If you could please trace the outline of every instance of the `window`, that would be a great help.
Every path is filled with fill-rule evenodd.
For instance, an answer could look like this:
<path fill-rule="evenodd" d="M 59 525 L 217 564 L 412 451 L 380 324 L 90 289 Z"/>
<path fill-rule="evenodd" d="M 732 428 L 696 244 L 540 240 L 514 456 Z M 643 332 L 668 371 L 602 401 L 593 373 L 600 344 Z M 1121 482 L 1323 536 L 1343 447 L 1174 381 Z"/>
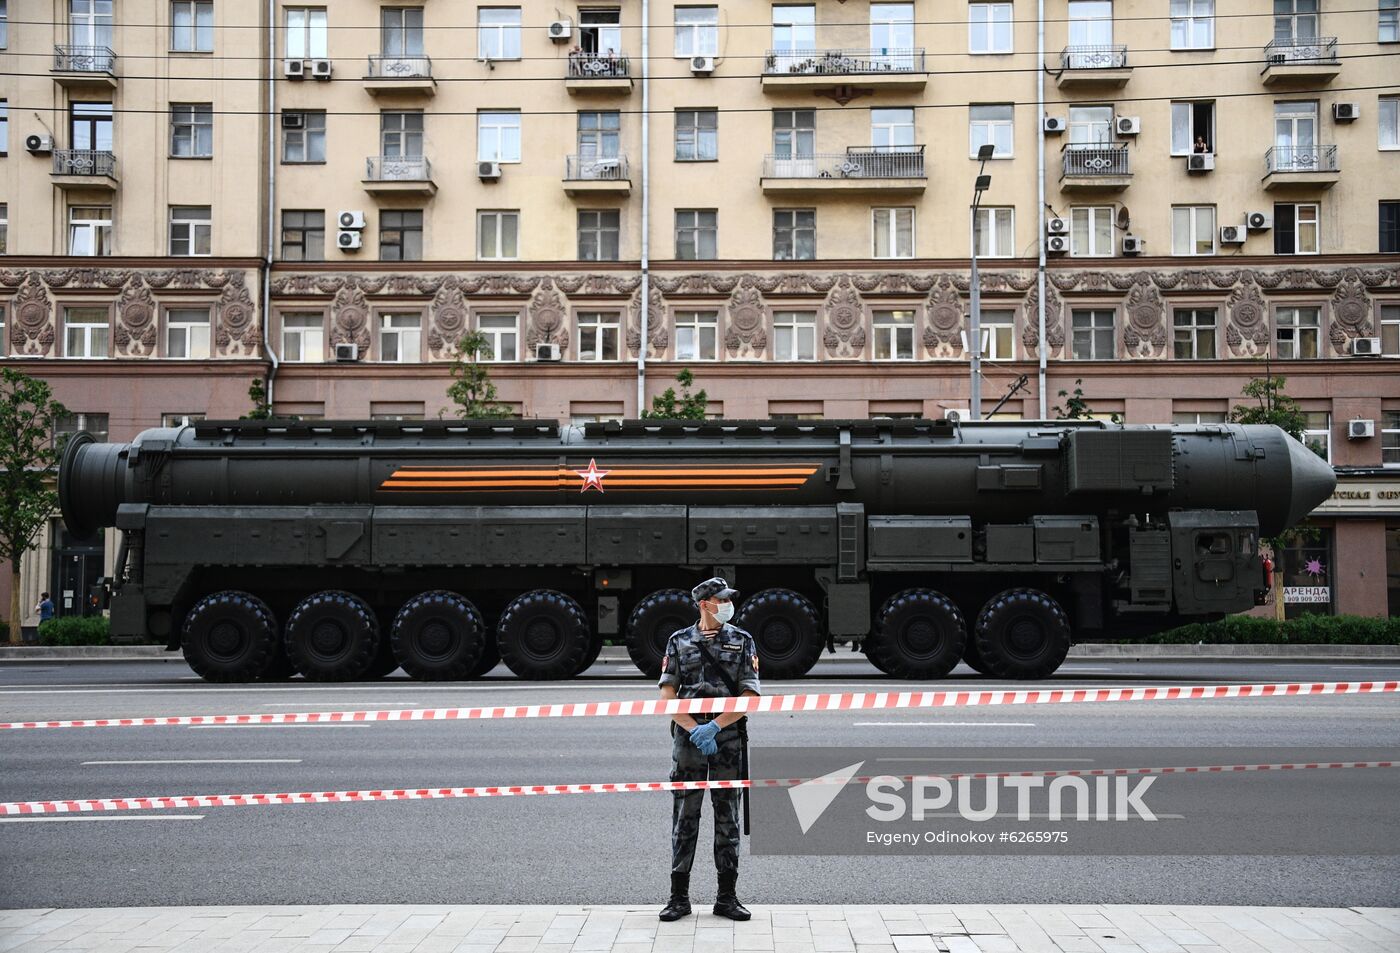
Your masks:
<path fill-rule="evenodd" d="M 165 428 L 173 428 L 191 425 L 206 419 L 206 415 L 202 413 L 163 413 L 161 419 L 161 426 Z"/>
<path fill-rule="evenodd" d="M 809 110 L 773 110 L 773 153 L 780 163 L 773 173 L 780 177 L 787 174 L 798 175 L 809 164 L 783 161 L 813 156 L 814 151 L 815 129 L 815 111 Z"/>
<path fill-rule="evenodd" d="M 417 158 L 423 156 L 423 132 L 424 120 L 423 113 L 419 111 L 383 111 L 381 115 L 380 131 L 381 145 L 380 156 L 399 158 Z"/>
<path fill-rule="evenodd" d="M 413 363 L 421 360 L 421 335 L 422 315 L 418 313 L 387 313 L 379 315 L 379 361 L 390 363 Z"/>
<path fill-rule="evenodd" d="M 309 59 L 326 58 L 328 54 L 327 33 L 327 12 L 325 8 L 302 7 L 288 7 L 285 13 L 286 32 L 285 47 L 285 57 L 289 59 Z"/>
<path fill-rule="evenodd" d="M 914 360 L 914 310 L 880 310 L 873 313 L 874 335 L 874 356 L 876 360 Z"/>
<path fill-rule="evenodd" d="M 171 156 L 180 158 L 193 157 L 211 157 L 213 153 L 213 131 L 212 104 L 171 104 Z"/>
<path fill-rule="evenodd" d="M 806 54 L 815 49 L 815 7 L 811 5 L 773 5 L 772 9 L 772 48 L 777 55 L 780 71 L 786 72 L 789 64 L 802 58 L 796 54 Z"/>
<path fill-rule="evenodd" d="M 1221 424 L 1227 422 L 1227 413 L 1222 411 L 1209 411 L 1189 412 L 1173 412 L 1172 417 L 1172 423 L 1176 425 L 1200 425 Z"/>
<path fill-rule="evenodd" d="M 910 207 L 898 207 L 894 208 L 872 208 L 872 232 L 873 240 L 872 257 L 879 259 L 913 258 L 915 246 L 914 237 L 914 209 Z"/>
<path fill-rule="evenodd" d="M 497 8 L 481 7 L 478 11 L 478 57 L 487 60 L 516 60 L 521 58 L 521 11 L 519 7 Z"/>
<path fill-rule="evenodd" d="M 1400 42 L 1400 0 L 1379 0 L 1378 39 L 1379 43 L 1389 43 Z"/>
<path fill-rule="evenodd" d="M 1115 345 L 1114 310 L 1082 310 L 1074 309 L 1072 313 L 1072 357 L 1076 360 L 1111 360 L 1116 356 Z"/>
<path fill-rule="evenodd" d="M 977 157 L 980 146 L 993 143 L 994 147 L 993 158 L 1010 158 L 1013 154 L 1013 105 L 974 105 L 970 107 L 969 142 L 969 157 Z"/>
<path fill-rule="evenodd" d="M 69 20 L 69 43 L 76 46 L 110 47 L 112 43 L 113 15 L 113 4 L 108 0 L 68 0 Z"/>
<path fill-rule="evenodd" d="M 282 351 L 281 360 L 292 363 L 318 363 L 324 361 L 324 319 L 320 313 L 287 313 L 282 316 Z"/>
<path fill-rule="evenodd" d="M 815 217 L 816 213 L 814 209 L 774 209 L 773 242 L 773 260 L 811 260 L 815 258 Z"/>
<path fill-rule="evenodd" d="M 677 209 L 675 215 L 675 255 L 678 260 L 713 260 L 717 258 L 717 211 L 713 209 Z"/>
<path fill-rule="evenodd" d="M 616 210 L 579 210 L 578 215 L 578 258 L 583 261 L 619 261 L 619 233 L 620 213 Z"/>
<path fill-rule="evenodd" d="M 0 256 L 8 252 L 7 242 L 8 230 L 8 203 L 0 203 Z M 3 356 L 3 336 L 0 334 L 0 356 Z M 0 317 L 4 317 L 1 313 Z"/>
<path fill-rule="evenodd" d="M 1274 36 L 1276 40 L 1310 40 L 1318 37 L 1319 17 L 1319 0 L 1274 0 Z"/>
<path fill-rule="evenodd" d="M 581 161 L 586 162 L 598 159 L 617 158 L 619 154 L 620 122 L 620 113 L 613 111 L 606 112 L 580 111 L 577 116 L 577 132 L 578 152 Z"/>
<path fill-rule="evenodd" d="M 810 311 L 775 311 L 773 315 L 773 360 L 778 361 L 808 361 L 815 360 L 816 348 L 816 314 Z"/>
<path fill-rule="evenodd" d="M 1214 255 L 1216 250 L 1215 213 L 1215 206 L 1177 206 L 1172 208 L 1172 255 L 1195 256 Z"/>
<path fill-rule="evenodd" d="M 381 7 L 381 54 L 386 57 L 409 57 L 422 56 L 424 52 L 423 37 L 423 7 L 399 7 Z"/>
<path fill-rule="evenodd" d="M 64 308 L 64 356 L 71 358 L 108 358 L 109 316 L 107 308 Z"/>
<path fill-rule="evenodd" d="M 0 155 L 8 155 L 8 101 L 4 99 L 0 99 Z"/>
<path fill-rule="evenodd" d="M 326 114 L 322 111 L 309 112 L 283 112 L 282 117 L 283 147 L 282 163 L 324 163 L 326 159 Z"/>
<path fill-rule="evenodd" d="M 1278 308 L 1275 314 L 1275 328 L 1277 347 L 1278 359 L 1315 359 L 1319 357 L 1320 309 L 1315 307 Z"/>
<path fill-rule="evenodd" d="M 1385 150 L 1400 149 L 1400 97 L 1392 96 L 1378 97 L 1378 148 Z"/>
<path fill-rule="evenodd" d="M 113 254 L 113 221 L 111 206 L 83 206 L 69 208 L 69 232 L 68 253 L 73 256 L 107 256 Z"/>
<path fill-rule="evenodd" d="M 214 21 L 212 0 L 171 0 L 171 50 L 178 52 L 213 52 Z M 112 4 L 105 5 L 110 11 Z"/>
<path fill-rule="evenodd" d="M 914 142 L 914 110 L 910 108 L 871 108 L 871 143 L 873 147 L 892 150 L 912 146 Z"/>
<path fill-rule="evenodd" d="M 714 6 L 675 7 L 674 34 L 674 56 L 679 57 L 689 57 L 697 55 L 718 55 L 718 7 Z"/>
<path fill-rule="evenodd" d="M 617 360 L 620 334 L 620 316 L 616 313 L 588 312 L 579 312 L 577 318 L 579 341 L 579 360 L 597 362 Z"/>
<path fill-rule="evenodd" d="M 1275 124 L 1275 142 L 1270 157 L 1270 171 L 1314 171 L 1323 157 L 1317 141 L 1318 123 L 1318 103 L 1314 101 L 1290 101 L 1274 103 Z"/>
<path fill-rule="evenodd" d="M 179 257 L 198 256 L 208 256 L 212 253 L 211 246 L 211 211 L 209 207 L 172 206 L 170 210 L 170 228 L 169 233 L 170 255 Z"/>
<path fill-rule="evenodd" d="M 1325 461 L 1331 463 L 1331 416 L 1329 412 L 1305 411 L 1303 415 L 1305 419 L 1305 424 L 1303 434 L 1303 443 Z"/>
<path fill-rule="evenodd" d="M 518 239 L 519 211 L 482 211 L 478 213 L 477 246 L 477 260 L 518 260 Z"/>
<path fill-rule="evenodd" d="M 480 356 L 481 360 L 489 362 L 513 362 L 519 360 L 519 351 L 518 316 L 514 314 L 484 314 L 479 317 L 478 328 L 486 343 L 486 348 Z"/>
<path fill-rule="evenodd" d="M 1113 106 L 1070 106 L 1069 113 L 1068 132 L 1070 146 L 1105 146 L 1110 144 L 1112 138 Z"/>
<path fill-rule="evenodd" d="M 55 434 L 60 444 L 67 437 L 85 430 L 94 437 L 96 442 L 103 443 L 108 442 L 109 430 L 109 415 L 104 413 L 79 413 L 60 416 L 55 421 Z"/>
<path fill-rule="evenodd" d="M 1400 466 L 1400 410 L 1387 410 L 1382 413 L 1382 426 L 1381 430 L 1382 446 L 1382 464 L 1386 466 Z"/>
<path fill-rule="evenodd" d="M 713 109 L 698 110 L 677 110 L 675 114 L 675 161 L 712 161 L 717 159 L 717 110 Z"/>
<path fill-rule="evenodd" d="M 984 54 L 1011 53 L 1013 49 L 1012 24 L 1013 3 L 971 3 L 969 7 L 969 54 Z"/>
<path fill-rule="evenodd" d="M 1113 45 L 1113 16 L 1111 0 L 1071 0 L 1068 4 L 1069 26 L 1069 47 L 1105 47 Z M 1068 65 L 1072 68 L 1093 68 L 1104 64 L 1096 52 L 1087 51 L 1079 62 L 1071 55 Z"/>
<path fill-rule="evenodd" d="M 380 212 L 379 261 L 421 261 L 423 254 L 423 212 L 419 210 L 407 211 L 387 211 Z"/>
<path fill-rule="evenodd" d="M 75 150 L 111 152 L 113 146 L 113 107 L 111 102 L 73 102 L 70 107 L 70 147 Z"/>
<path fill-rule="evenodd" d="M 579 13 L 579 44 L 582 53 L 592 56 L 605 56 L 614 57 L 622 51 L 622 33 L 620 25 L 621 12 L 618 7 L 581 9 Z"/>
<path fill-rule="evenodd" d="M 1400 252 L 1400 201 L 1394 200 L 1384 200 L 1379 202 L 1378 212 L 1379 224 L 1379 253 L 1395 253 Z"/>
<path fill-rule="evenodd" d="M 1015 358 L 1014 312 L 1010 310 L 990 310 L 982 309 L 980 316 L 982 338 L 981 355 L 983 359 L 1009 361 Z"/>
<path fill-rule="evenodd" d="M 717 359 L 718 333 L 718 316 L 716 311 L 680 311 L 675 316 L 676 334 L 675 359 L 683 361 L 712 361 Z"/>
<path fill-rule="evenodd" d="M 1203 360 L 1216 358 L 1217 311 L 1212 308 L 1195 309 L 1176 309 L 1173 314 L 1174 358 L 1180 360 Z"/>
<path fill-rule="evenodd" d="M 1113 255 L 1113 218 L 1114 210 L 1112 206 L 1101 207 L 1076 207 L 1071 209 L 1071 255 L 1078 257 L 1108 257 Z"/>
<path fill-rule="evenodd" d="M 8 45 L 8 21 L 7 0 L 0 0 L 0 49 L 5 49 Z"/>
<path fill-rule="evenodd" d="M 478 161 L 520 162 L 521 120 L 519 111 L 483 111 L 478 113 Z"/>
<path fill-rule="evenodd" d="M 164 357 L 175 359 L 206 360 L 210 357 L 210 342 L 211 314 L 208 308 L 198 309 L 172 309 L 167 312 L 165 347 Z"/>
<path fill-rule="evenodd" d="M 282 216 L 281 256 L 283 260 L 312 262 L 325 261 L 325 216 L 323 210 L 283 210 Z"/>
<path fill-rule="evenodd" d="M 914 70 L 914 8 L 912 3 L 872 3 L 870 7 L 871 25 L 871 49 L 876 61 L 892 69 Z"/>
<path fill-rule="evenodd" d="M 1275 203 L 1274 208 L 1274 252 L 1281 255 L 1304 254 L 1317 254 L 1319 250 L 1319 228 L 1320 206 L 1314 203 L 1302 204 Z"/>
<path fill-rule="evenodd" d="M 1170 6 L 1171 22 L 1171 46 L 1172 50 L 1210 49 L 1214 47 L 1214 0 L 1171 0 Z"/>
<path fill-rule="evenodd" d="M 973 240 L 976 256 L 981 257 L 1014 257 L 1016 249 L 1014 243 L 1014 209 L 1006 207 L 977 208 L 973 223 Z"/>
<path fill-rule="evenodd" d="M 1186 155 L 1196 152 L 1212 153 L 1215 140 L 1214 113 L 1215 102 L 1211 101 L 1171 102 L 1171 155 Z"/>
<path fill-rule="evenodd" d="M 1400 305 L 1382 305 L 1379 309 L 1379 328 L 1382 354 L 1388 357 L 1400 357 Z"/>

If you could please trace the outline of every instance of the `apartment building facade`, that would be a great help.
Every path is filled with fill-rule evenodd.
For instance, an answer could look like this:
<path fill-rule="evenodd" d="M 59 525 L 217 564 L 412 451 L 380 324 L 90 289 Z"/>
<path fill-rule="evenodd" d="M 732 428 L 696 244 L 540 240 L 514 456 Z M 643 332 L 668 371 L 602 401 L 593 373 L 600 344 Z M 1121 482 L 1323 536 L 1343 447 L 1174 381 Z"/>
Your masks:
<path fill-rule="evenodd" d="M 486 333 L 500 397 L 518 414 L 578 421 L 635 415 L 686 366 L 728 419 L 968 413 L 970 256 L 980 265 L 983 414 L 1049 418 L 1077 386 L 1094 412 L 1136 423 L 1219 422 L 1267 366 L 1309 413 L 1310 441 L 1340 469 L 1341 489 L 1318 515 L 1319 536 L 1284 555 L 1291 611 L 1400 612 L 1400 11 L 1393 0 L 1335 6 L 1327 0 L 1064 0 L 983 2 L 615 3 L 448 5 L 440 0 L 230 3 L 213 0 L 0 0 L 5 15 L 0 290 L 6 359 L 49 379 L 79 426 L 122 440 L 163 422 L 246 413 L 251 380 L 268 379 L 274 410 L 303 417 L 414 418 L 444 413 L 452 347 L 467 328 Z M 57 523 L 26 562 L 25 605 L 50 588 L 64 611 L 78 611 L 115 547 L 71 541 Z"/>

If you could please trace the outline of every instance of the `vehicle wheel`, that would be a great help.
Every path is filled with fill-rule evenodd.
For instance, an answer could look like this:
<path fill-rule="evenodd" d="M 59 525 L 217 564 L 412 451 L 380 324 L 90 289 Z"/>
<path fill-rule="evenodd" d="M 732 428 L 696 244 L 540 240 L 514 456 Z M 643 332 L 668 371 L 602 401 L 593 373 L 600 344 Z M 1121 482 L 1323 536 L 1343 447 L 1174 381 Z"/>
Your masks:
<path fill-rule="evenodd" d="M 347 592 L 332 590 L 316 593 L 302 600 L 289 616 L 284 636 L 285 651 L 295 668 L 310 681 L 346 681 L 362 677 L 374 662 L 380 643 L 379 625 L 371 608 L 359 597 Z"/>
<path fill-rule="evenodd" d="M 798 678 L 806 674 L 816 663 L 823 647 L 821 618 L 811 600 L 789 589 L 774 588 L 760 591 L 745 601 L 736 614 L 735 624 L 749 632 L 754 638 L 758 651 L 761 675 L 777 679 Z"/>
<path fill-rule="evenodd" d="M 483 643 L 481 656 L 468 674 L 468 678 L 478 678 L 484 676 L 499 665 L 501 659 L 495 633 L 488 630 L 483 633 Z"/>
<path fill-rule="evenodd" d="M 628 620 L 626 640 L 627 649 L 634 664 L 647 676 L 654 679 L 660 676 L 662 658 L 670 637 L 676 631 L 687 628 L 698 619 L 698 609 L 689 592 L 679 589 L 667 589 L 654 592 L 644 598 L 634 608 Z"/>
<path fill-rule="evenodd" d="M 210 682 L 245 682 L 254 680 L 275 661 L 277 653 L 277 624 L 272 612 L 263 601 L 245 591 L 227 590 L 208 595 L 197 601 L 186 617 L 182 629 L 181 647 L 187 663 L 196 674 Z"/>
<path fill-rule="evenodd" d="M 580 667 L 573 675 L 579 675 L 585 672 L 594 665 L 600 656 L 604 641 L 601 636 L 595 635 L 580 663 Z"/>
<path fill-rule="evenodd" d="M 400 609 L 393 623 L 390 640 L 394 657 L 407 674 L 419 680 L 460 680 L 468 678 L 479 659 L 486 640 L 482 618 L 471 602 L 457 593 L 444 590 L 433 590 L 416 595 Z"/>
<path fill-rule="evenodd" d="M 980 675 L 989 675 L 990 671 L 978 651 L 975 637 L 970 635 L 966 640 L 963 655 L 963 662 Z"/>
<path fill-rule="evenodd" d="M 945 677 L 960 661 L 967 638 L 966 624 L 960 611 L 949 598 L 934 590 L 918 588 L 901 591 L 890 597 L 880 609 L 871 635 L 865 640 L 866 654 L 881 671 L 900 678 L 932 679 Z"/>
<path fill-rule="evenodd" d="M 381 642 L 378 650 L 368 669 L 362 677 L 366 679 L 378 679 L 386 677 L 398 669 L 401 665 L 393 652 L 391 640 L 386 638 L 381 638 Z"/>
<path fill-rule="evenodd" d="M 502 660 L 518 677 L 537 680 L 558 680 L 573 677 L 590 647 L 591 629 L 587 617 L 574 599 L 555 590 L 534 590 L 518 596 L 504 609 L 497 626 L 497 641 Z"/>
<path fill-rule="evenodd" d="M 1040 678 L 1052 674 L 1065 659 L 1070 645 L 1071 629 L 1068 617 L 1055 599 L 1038 589 L 1009 589 L 993 597 L 982 609 L 977 621 L 975 637 L 979 655 L 991 674 L 1007 678 Z"/>
<path fill-rule="evenodd" d="M 258 676 L 258 681 L 284 681 L 296 675 L 296 670 L 287 657 L 283 646 L 278 638 L 274 654 L 270 660 L 268 665 Z"/>

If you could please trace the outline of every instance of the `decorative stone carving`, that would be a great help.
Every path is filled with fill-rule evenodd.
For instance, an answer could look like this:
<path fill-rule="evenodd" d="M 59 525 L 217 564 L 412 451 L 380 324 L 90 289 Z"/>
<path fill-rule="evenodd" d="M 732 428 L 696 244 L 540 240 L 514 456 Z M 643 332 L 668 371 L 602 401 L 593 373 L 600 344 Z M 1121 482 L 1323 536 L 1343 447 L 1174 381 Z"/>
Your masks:
<path fill-rule="evenodd" d="M 539 287 L 531 299 L 527 309 L 528 318 L 526 334 L 526 345 L 532 352 L 537 344 L 553 342 L 559 346 L 561 354 L 567 350 L 568 344 L 567 314 L 564 299 L 555 288 L 551 278 L 546 277 L 539 280 Z"/>
<path fill-rule="evenodd" d="M 1167 341 L 1163 300 L 1151 282 L 1146 276 L 1129 291 L 1125 306 L 1126 320 L 1124 330 L 1124 342 L 1127 357 L 1160 357 Z"/>
<path fill-rule="evenodd" d="M 1345 354 L 1348 340 L 1368 334 L 1372 326 L 1370 318 L 1371 302 L 1356 269 L 1346 269 L 1346 275 L 1339 284 L 1331 300 L 1332 319 L 1329 325 L 1329 339 L 1337 353 Z"/>
<path fill-rule="evenodd" d="M 663 296 L 657 288 L 651 286 L 648 296 L 650 300 L 647 315 L 648 358 L 661 358 L 669 342 Z M 627 347 L 633 357 L 637 356 L 641 347 L 641 298 L 640 287 L 633 296 L 629 306 L 629 324 L 627 334 Z"/>
<path fill-rule="evenodd" d="M 1244 282 L 1233 291 L 1227 299 L 1225 307 L 1227 320 L 1225 332 L 1227 348 L 1234 357 L 1253 357 L 1267 352 L 1269 339 L 1269 323 L 1267 317 L 1267 306 L 1253 275 L 1249 275 Z"/>
<path fill-rule="evenodd" d="M 824 307 L 826 326 L 823 336 L 823 342 L 829 355 L 838 358 L 859 358 L 866 343 L 863 300 L 860 294 L 847 278 L 840 278 L 827 295 Z"/>
<path fill-rule="evenodd" d="M 1046 314 L 1045 318 L 1046 334 L 1046 353 L 1049 358 L 1059 357 L 1064 344 L 1062 303 L 1052 284 L 1046 286 Z M 1034 289 L 1027 295 L 1022 341 L 1028 353 L 1028 357 L 1033 355 L 1038 357 L 1040 345 L 1038 329 L 1038 293 Z"/>
<path fill-rule="evenodd" d="M 430 357 L 436 359 L 451 358 L 455 353 L 457 342 L 462 338 L 467 319 L 467 304 L 459 282 L 455 277 L 449 277 L 442 282 L 433 300 L 430 310 L 428 344 Z"/>
<path fill-rule="evenodd" d="M 219 353 L 230 356 L 256 356 L 260 353 L 261 331 L 252 297 L 241 272 L 230 273 L 221 293 L 215 337 Z M 368 346 L 368 331 L 363 349 Z"/>
<path fill-rule="evenodd" d="M 49 356 L 52 352 L 55 339 L 55 330 L 52 318 L 52 306 L 45 286 L 36 274 L 31 274 L 11 301 L 12 322 L 10 352 L 36 356 Z"/>
<path fill-rule="evenodd" d="M 725 346 L 731 356 L 754 357 L 760 356 L 766 348 L 767 340 L 765 325 L 765 304 L 762 292 L 745 280 L 733 291 L 728 304 L 728 322 L 724 336 Z"/>
<path fill-rule="evenodd" d="M 330 339 L 331 345 L 353 343 L 358 345 L 362 359 L 367 355 L 370 347 L 371 339 L 369 328 L 369 308 L 363 291 L 346 287 L 338 292 L 333 300 Z"/>
<path fill-rule="evenodd" d="M 946 359 L 962 356 L 963 350 L 960 334 L 964 320 L 963 299 L 948 276 L 943 276 L 931 292 L 926 305 L 928 324 L 923 334 L 923 342 L 931 358 Z"/>
<path fill-rule="evenodd" d="M 156 303 L 142 276 L 137 274 L 131 276 L 117 301 L 116 312 L 116 324 L 113 335 L 114 351 L 116 357 L 136 357 L 151 356 L 154 352 L 157 339 Z"/>

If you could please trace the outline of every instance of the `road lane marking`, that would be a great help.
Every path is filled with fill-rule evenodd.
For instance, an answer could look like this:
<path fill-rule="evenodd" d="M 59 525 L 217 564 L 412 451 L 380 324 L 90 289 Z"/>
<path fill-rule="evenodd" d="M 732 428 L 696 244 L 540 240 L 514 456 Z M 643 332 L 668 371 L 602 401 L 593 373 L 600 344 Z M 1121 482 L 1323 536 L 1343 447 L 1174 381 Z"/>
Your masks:
<path fill-rule="evenodd" d="M 117 760 L 87 761 L 80 763 L 84 766 L 130 765 L 164 765 L 187 764 L 291 764 L 302 763 L 302 759 L 164 759 L 162 760 Z"/>
<path fill-rule="evenodd" d="M 1035 723 L 1021 722 L 958 722 L 936 721 L 906 722 L 894 721 L 882 721 L 878 722 L 854 722 L 852 727 L 1036 727 Z"/>
<path fill-rule="evenodd" d="M 0 817 L 0 824 L 9 823 L 55 823 L 111 821 L 196 821 L 205 819 L 205 815 L 117 815 L 86 816 L 44 816 L 22 817 Z"/>

